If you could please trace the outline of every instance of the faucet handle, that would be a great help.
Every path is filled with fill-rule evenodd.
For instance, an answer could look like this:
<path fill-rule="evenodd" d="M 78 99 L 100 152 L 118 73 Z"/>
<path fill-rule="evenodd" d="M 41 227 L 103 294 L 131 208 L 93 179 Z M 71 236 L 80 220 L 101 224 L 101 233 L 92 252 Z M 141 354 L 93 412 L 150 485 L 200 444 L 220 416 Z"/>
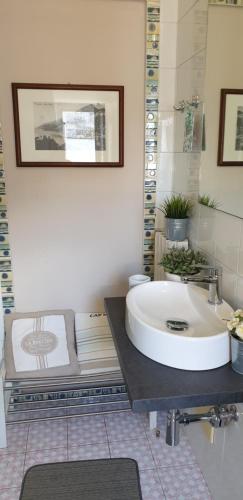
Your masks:
<path fill-rule="evenodd" d="M 207 265 L 203 264 L 195 264 L 194 268 L 195 267 L 196 267 L 200 270 L 207 270 L 214 276 L 218 276 L 222 275 L 223 271 L 223 270 L 222 266 Z"/>

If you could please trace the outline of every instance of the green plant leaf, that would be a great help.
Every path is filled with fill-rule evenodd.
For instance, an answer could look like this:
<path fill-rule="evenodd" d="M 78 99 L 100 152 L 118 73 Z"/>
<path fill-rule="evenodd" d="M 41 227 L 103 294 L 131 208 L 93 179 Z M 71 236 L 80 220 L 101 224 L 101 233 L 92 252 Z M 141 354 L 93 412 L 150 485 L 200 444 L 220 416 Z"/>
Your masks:
<path fill-rule="evenodd" d="M 185 198 L 182 194 L 177 194 L 179 195 L 173 194 L 170 198 L 166 198 L 161 205 L 161 209 L 165 216 L 165 217 L 169 218 L 180 219 L 188 218 L 190 214 L 193 207 L 193 202 L 189 199 Z"/>
<path fill-rule="evenodd" d="M 172 248 L 164 254 L 162 258 L 160 263 L 164 268 L 165 271 L 173 274 L 177 274 L 181 276 L 194 274 L 199 272 L 201 270 L 197 267 L 199 263 L 203 265 L 207 264 L 207 261 L 201 252 L 190 249 L 178 248 Z"/>
<path fill-rule="evenodd" d="M 209 208 L 213 208 L 216 209 L 218 206 L 219 205 L 217 201 L 213 199 L 211 199 L 209 195 L 205 194 L 201 195 L 199 195 L 198 199 L 198 203 L 203 204 L 201 205 L 208 206 Z"/>

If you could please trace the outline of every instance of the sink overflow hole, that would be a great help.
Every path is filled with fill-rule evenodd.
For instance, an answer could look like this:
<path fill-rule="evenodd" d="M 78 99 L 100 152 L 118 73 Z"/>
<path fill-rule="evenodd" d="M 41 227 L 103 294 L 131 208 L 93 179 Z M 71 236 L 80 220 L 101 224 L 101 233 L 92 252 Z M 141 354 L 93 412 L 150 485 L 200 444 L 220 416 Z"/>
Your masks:
<path fill-rule="evenodd" d="M 188 322 L 181 320 L 176 320 L 170 319 L 166 321 L 166 325 L 168 329 L 175 331 L 184 331 L 188 329 L 189 327 L 189 326 Z"/>

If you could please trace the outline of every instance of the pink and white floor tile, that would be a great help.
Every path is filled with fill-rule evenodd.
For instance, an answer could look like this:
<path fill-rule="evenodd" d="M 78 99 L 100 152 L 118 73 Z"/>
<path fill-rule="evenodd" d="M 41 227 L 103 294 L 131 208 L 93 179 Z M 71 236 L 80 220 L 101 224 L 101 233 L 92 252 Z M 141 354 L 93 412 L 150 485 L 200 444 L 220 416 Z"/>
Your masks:
<path fill-rule="evenodd" d="M 75 445 L 76 446 L 84 444 L 101 443 L 107 442 L 107 437 L 105 424 L 103 416 L 96 416 L 92 415 L 87 417 L 82 417 L 82 425 L 80 425 L 80 417 L 72 418 L 68 420 L 68 445 L 71 446 Z"/>
<path fill-rule="evenodd" d="M 144 500 L 166 500 L 163 491 L 162 487 L 158 474 L 156 470 L 148 470 L 150 469 L 146 470 L 140 471 L 140 482 L 142 491 L 143 499 Z"/>
<path fill-rule="evenodd" d="M 165 435 L 161 434 L 160 438 L 157 438 L 154 433 L 151 432 L 151 434 L 146 434 L 148 435 L 148 439 L 153 456 L 157 467 L 170 467 L 181 466 L 195 463 L 196 459 L 192 449 L 189 442 L 187 438 L 181 434 L 180 439 L 180 443 L 175 447 L 171 447 L 166 444 L 165 439 Z"/>
<path fill-rule="evenodd" d="M 20 490 L 21 489 L 14 488 L 10 488 L 12 489 L 0 490 L 0 500 L 19 500 Z"/>
<path fill-rule="evenodd" d="M 19 487 L 21 484 L 23 473 L 25 454 L 16 454 L 10 453 L 0 458 L 0 484 L 1 489 L 15 487 Z"/>
<path fill-rule="evenodd" d="M 15 425 L 11 425 L 7 427 L 7 448 L 0 448 L 0 460 L 3 455 L 4 455 L 12 452 L 16 454 L 17 453 L 22 453 L 26 451 L 27 440 L 28 432 L 28 424 L 17 424 Z"/>
<path fill-rule="evenodd" d="M 110 454 L 108 444 L 103 443 L 99 443 L 97 444 L 90 445 L 86 445 L 75 447 L 69 447 L 68 450 L 68 459 L 72 461 L 79 460 L 101 459 L 102 458 L 110 458 Z"/>
<path fill-rule="evenodd" d="M 166 414 L 161 412 L 158 416 L 158 423 L 157 427 L 160 431 L 160 438 L 156 437 L 155 431 L 150 431 L 147 425 L 146 430 L 146 435 L 149 442 L 152 453 L 157 467 L 170 467 L 181 466 L 195 463 L 196 459 L 188 439 L 184 433 L 182 428 L 180 431 L 180 443 L 175 447 L 171 447 L 167 445 L 165 441 L 166 435 Z"/>
<path fill-rule="evenodd" d="M 105 420 L 109 442 L 116 441 L 120 441 L 133 439 L 140 438 L 146 438 L 145 434 L 146 416 L 143 414 L 138 414 L 130 412 L 121 413 L 106 415 Z"/>
<path fill-rule="evenodd" d="M 158 422 L 161 433 L 160 439 L 155 437 L 155 433 L 148 430 L 148 420 L 145 415 L 129 413 L 111 414 L 102 416 L 76 417 L 67 421 L 57 420 L 8 426 L 8 449 L 0 451 L 0 500 L 18 500 L 22 478 L 25 471 L 34 464 L 73 460 L 126 457 L 136 459 L 139 466 L 143 500 L 212 500 L 203 476 L 196 462 L 195 457 L 188 441 L 182 433 L 180 446 L 173 448 L 168 447 L 165 443 L 165 414 L 160 414 Z"/>
<path fill-rule="evenodd" d="M 27 444 L 27 451 L 31 451 L 36 450 L 52 448 L 67 447 L 67 422 L 64 420 L 51 420 L 49 421 L 43 421 L 31 423 L 29 426 L 29 430 Z"/>
<path fill-rule="evenodd" d="M 109 444 L 110 448 L 111 458 L 127 457 L 135 459 L 137 462 L 140 470 L 149 469 L 155 469 L 155 463 L 151 452 L 147 440 L 141 439 L 135 439 L 137 440 L 123 441 Z"/>
<path fill-rule="evenodd" d="M 161 480 L 166 497 L 166 500 L 212 500 L 211 496 L 206 483 L 199 468 L 197 464 L 191 466 L 176 468 L 168 468 L 158 469 L 158 473 Z"/>
<path fill-rule="evenodd" d="M 41 450 L 37 450 L 33 452 L 27 452 L 26 455 L 25 459 L 24 472 L 25 472 L 31 467 L 38 464 L 49 463 L 60 462 L 67 461 L 67 448 L 51 448 L 53 449 Z"/>

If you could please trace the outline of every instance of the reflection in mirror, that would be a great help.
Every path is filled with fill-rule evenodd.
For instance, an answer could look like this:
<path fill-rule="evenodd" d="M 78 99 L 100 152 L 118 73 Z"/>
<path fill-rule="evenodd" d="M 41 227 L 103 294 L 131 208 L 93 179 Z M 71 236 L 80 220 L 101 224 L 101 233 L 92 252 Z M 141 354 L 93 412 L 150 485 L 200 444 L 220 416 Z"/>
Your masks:
<path fill-rule="evenodd" d="M 216 202 L 216 208 L 236 216 L 243 218 L 243 156 L 241 136 L 242 132 L 242 119 L 239 113 L 242 107 L 242 95 L 238 96 L 239 100 L 234 107 L 235 112 L 230 120 L 225 120 L 225 144 L 229 143 L 228 150 L 222 153 L 228 154 L 225 166 L 218 166 L 217 156 L 219 128 L 220 102 L 221 89 L 237 89 L 243 91 L 243 67 L 241 63 L 243 38 L 243 9 L 226 8 L 219 6 L 217 8 L 211 7 L 208 11 L 208 27 L 207 46 L 205 88 L 206 143 L 206 150 L 202 153 L 200 179 L 200 196 L 208 196 L 210 200 Z M 231 164 L 231 158 L 238 161 L 237 166 Z"/>

